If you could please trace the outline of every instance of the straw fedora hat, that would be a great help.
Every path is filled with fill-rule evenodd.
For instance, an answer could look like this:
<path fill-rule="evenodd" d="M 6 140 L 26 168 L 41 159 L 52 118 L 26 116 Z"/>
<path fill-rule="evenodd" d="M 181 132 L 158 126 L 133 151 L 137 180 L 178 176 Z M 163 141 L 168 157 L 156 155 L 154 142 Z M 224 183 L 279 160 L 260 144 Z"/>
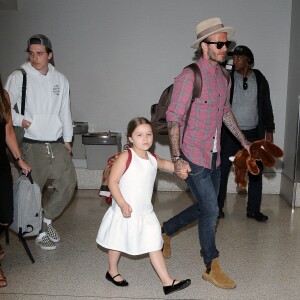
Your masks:
<path fill-rule="evenodd" d="M 222 32 L 226 32 L 228 35 L 228 40 L 234 35 L 235 31 L 236 30 L 232 27 L 224 27 L 224 26 L 220 18 L 216 17 L 215 18 L 211 18 L 203 21 L 199 23 L 196 27 L 197 40 L 193 42 L 192 46 L 190 47 L 197 49 L 198 49 L 200 42 L 204 40 L 209 36 L 216 33 Z"/>

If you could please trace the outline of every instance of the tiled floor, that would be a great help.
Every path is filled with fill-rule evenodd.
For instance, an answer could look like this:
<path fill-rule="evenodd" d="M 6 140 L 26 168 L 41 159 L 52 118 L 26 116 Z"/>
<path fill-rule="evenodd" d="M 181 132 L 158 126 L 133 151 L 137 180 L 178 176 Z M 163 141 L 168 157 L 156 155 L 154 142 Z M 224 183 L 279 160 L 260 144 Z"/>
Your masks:
<path fill-rule="evenodd" d="M 222 267 L 237 283 L 237 288 L 233 290 L 222 290 L 205 281 L 201 277 L 204 266 L 199 254 L 199 247 L 197 233 L 197 226 L 194 225 L 174 237 L 171 241 L 173 254 L 167 263 L 171 275 L 178 279 L 191 278 L 192 282 L 190 287 L 180 292 L 164 296 L 159 280 L 152 268 L 147 255 L 138 257 L 122 256 L 120 263 L 120 271 L 130 283 L 129 287 L 122 288 L 114 286 L 104 278 L 107 267 L 107 259 L 105 251 L 97 246 L 95 240 L 101 219 L 107 208 L 107 204 L 97 196 L 97 190 L 78 190 L 75 195 L 74 199 L 63 215 L 54 223 L 61 235 L 61 241 L 55 251 L 42 251 L 34 244 L 34 240 L 27 241 L 36 261 L 33 265 L 26 255 L 22 246 L 14 234 L 10 233 L 10 245 L 5 245 L 4 237 L 0 237 L 0 242 L 6 251 L 6 256 L 2 263 L 8 282 L 8 286 L 0 289 L 0 300 L 32 300 L 43 299 L 47 300 L 130 299 L 294 299 L 300 299 L 300 209 L 293 210 L 279 195 L 263 195 L 262 211 L 269 216 L 269 222 L 262 224 L 245 217 L 246 195 L 229 194 L 225 210 L 226 217 L 220 221 L 217 232 L 217 245 L 220 252 L 219 260 Z M 159 192 L 154 194 L 154 205 L 158 218 L 163 221 L 185 208 L 193 201 L 189 192 Z"/>

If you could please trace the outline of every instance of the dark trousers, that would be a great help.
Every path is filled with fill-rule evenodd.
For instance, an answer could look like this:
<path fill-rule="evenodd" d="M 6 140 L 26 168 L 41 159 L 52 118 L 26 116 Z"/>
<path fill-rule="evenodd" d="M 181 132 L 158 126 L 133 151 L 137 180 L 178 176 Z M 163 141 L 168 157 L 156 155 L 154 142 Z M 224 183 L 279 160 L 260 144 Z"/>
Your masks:
<path fill-rule="evenodd" d="M 221 181 L 219 194 L 218 199 L 218 203 L 219 209 L 223 209 L 225 200 L 226 199 L 228 179 L 232 164 L 228 157 L 234 156 L 236 152 L 242 149 L 239 141 L 229 132 L 227 128 L 223 128 L 221 138 Z M 262 174 L 263 166 L 260 161 L 256 161 L 256 162 L 260 169 L 260 173 L 257 175 L 253 175 L 248 172 L 248 194 L 247 213 L 253 213 L 261 210 L 260 209 L 262 194 Z M 244 130 L 243 132 L 248 141 L 253 142 L 259 139 L 258 136 L 258 129 L 253 129 L 251 130 Z"/>

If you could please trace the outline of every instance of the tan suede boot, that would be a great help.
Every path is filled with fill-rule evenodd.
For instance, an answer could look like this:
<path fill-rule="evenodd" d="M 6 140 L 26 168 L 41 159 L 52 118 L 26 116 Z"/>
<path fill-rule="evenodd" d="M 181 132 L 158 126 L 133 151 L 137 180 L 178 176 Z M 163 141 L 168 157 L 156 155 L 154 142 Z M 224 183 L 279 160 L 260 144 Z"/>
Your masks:
<path fill-rule="evenodd" d="M 227 289 L 231 289 L 236 287 L 236 283 L 229 277 L 224 273 L 219 264 L 217 258 L 216 258 L 212 260 L 211 265 L 211 269 L 209 273 L 209 274 L 205 271 L 202 277 L 204 280 L 209 281 L 216 286 L 220 288 Z"/>
<path fill-rule="evenodd" d="M 170 258 L 171 256 L 171 251 L 170 240 L 171 238 L 167 235 L 164 233 L 162 235 L 163 242 L 163 246 L 162 251 L 164 258 Z"/>

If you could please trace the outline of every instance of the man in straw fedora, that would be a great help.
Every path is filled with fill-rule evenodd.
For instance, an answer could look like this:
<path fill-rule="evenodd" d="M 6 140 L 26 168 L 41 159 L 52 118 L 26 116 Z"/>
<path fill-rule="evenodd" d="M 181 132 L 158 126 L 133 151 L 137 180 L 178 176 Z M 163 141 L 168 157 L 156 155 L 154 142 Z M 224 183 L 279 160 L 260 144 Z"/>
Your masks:
<path fill-rule="evenodd" d="M 230 39 L 235 31 L 233 27 L 225 27 L 219 18 L 211 18 L 201 22 L 196 26 L 197 38 L 191 47 L 197 49 L 195 53 L 196 62 L 201 71 L 202 79 L 202 86 L 201 93 L 192 104 L 191 111 L 183 140 L 182 142 L 183 127 L 186 115 L 192 99 L 194 76 L 192 69 L 186 67 L 175 79 L 171 102 L 166 113 L 169 135 L 172 159 L 175 166 L 175 171 L 179 177 L 182 167 L 190 170 L 188 178 L 185 180 L 195 199 L 196 203 L 162 224 L 162 235 L 164 242 L 163 253 L 165 257 L 171 257 L 170 238 L 175 232 L 198 219 L 198 229 L 201 252 L 206 267 L 202 278 L 221 288 L 228 289 L 236 287 L 236 283 L 222 271 L 218 261 L 219 252 L 216 247 L 215 239 L 216 225 L 219 211 L 217 198 L 219 190 L 221 176 L 220 165 L 220 137 L 222 122 L 227 126 L 243 147 L 249 150 L 249 143 L 239 128 L 231 110 L 229 100 L 231 83 L 227 71 L 219 65 L 224 62 L 230 43 Z"/>

